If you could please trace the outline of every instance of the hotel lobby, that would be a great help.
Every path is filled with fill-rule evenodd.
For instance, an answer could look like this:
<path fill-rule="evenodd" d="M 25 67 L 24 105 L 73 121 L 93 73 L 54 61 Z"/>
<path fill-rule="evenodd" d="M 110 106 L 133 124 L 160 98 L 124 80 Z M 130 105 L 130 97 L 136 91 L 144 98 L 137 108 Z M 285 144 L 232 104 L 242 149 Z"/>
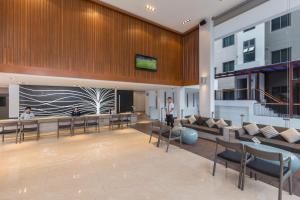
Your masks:
<path fill-rule="evenodd" d="M 151 200 L 211 199 L 216 200 L 295 200 L 300 198 L 300 1 L 296 0 L 164 0 L 139 1 L 133 0 L 0 0 L 0 7 L 0 200 L 60 200 L 64 199 Z"/>

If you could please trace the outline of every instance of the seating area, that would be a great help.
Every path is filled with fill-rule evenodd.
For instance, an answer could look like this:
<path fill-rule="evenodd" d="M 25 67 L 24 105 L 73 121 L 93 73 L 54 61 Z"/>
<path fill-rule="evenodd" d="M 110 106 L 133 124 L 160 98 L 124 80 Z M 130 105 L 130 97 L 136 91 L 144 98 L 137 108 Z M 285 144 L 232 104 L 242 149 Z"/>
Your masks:
<path fill-rule="evenodd" d="M 256 132 L 250 133 L 244 128 L 248 125 L 250 125 L 253 123 L 244 123 L 243 125 L 240 129 L 236 130 L 236 137 L 238 140 L 247 141 L 251 141 L 254 137 L 258 138 L 261 142 L 263 144 L 269 145 L 272 146 L 292 152 L 298 154 L 300 154 L 300 130 L 298 130 L 299 134 L 298 135 L 298 140 L 296 135 L 296 141 L 289 141 L 280 133 L 284 133 L 284 132 L 289 130 L 289 128 L 286 128 L 273 126 L 274 130 L 272 129 L 274 135 L 268 136 L 267 137 L 262 133 L 261 129 L 265 127 L 271 127 L 268 125 L 257 124 Z M 293 135 L 291 134 L 287 134 L 291 136 Z"/>
<path fill-rule="evenodd" d="M 232 124 L 231 120 L 216 119 L 205 117 L 194 115 L 192 116 L 186 116 L 184 120 L 183 118 L 180 122 L 183 127 L 190 128 L 195 130 L 199 132 L 198 133 L 199 137 L 203 137 L 205 134 L 209 134 L 212 136 L 209 138 L 213 138 L 214 139 L 221 136 L 222 138 L 224 135 L 224 127 L 233 125 Z"/>
<path fill-rule="evenodd" d="M 128 128 L 132 122 L 133 116 L 137 117 L 136 115 L 127 113 L 119 113 L 121 114 L 109 115 L 89 115 L 77 117 L 59 116 L 61 117 L 46 117 L 36 118 L 33 120 L 18 120 L 14 119 L 4 120 L 0 120 L 0 126 L 1 128 L 0 135 L 2 135 L 2 142 L 5 142 L 5 136 L 15 134 L 16 139 L 16 143 L 24 141 L 26 133 L 31 134 L 36 134 L 36 140 L 39 140 L 41 133 L 40 126 L 47 126 L 47 128 L 52 125 L 53 130 L 56 130 L 57 138 L 58 138 L 63 134 L 67 133 L 72 136 L 79 133 L 100 132 L 101 126 L 108 126 L 112 130 L 116 126 L 123 129 L 124 125 Z M 46 132 L 50 132 L 47 129 Z"/>

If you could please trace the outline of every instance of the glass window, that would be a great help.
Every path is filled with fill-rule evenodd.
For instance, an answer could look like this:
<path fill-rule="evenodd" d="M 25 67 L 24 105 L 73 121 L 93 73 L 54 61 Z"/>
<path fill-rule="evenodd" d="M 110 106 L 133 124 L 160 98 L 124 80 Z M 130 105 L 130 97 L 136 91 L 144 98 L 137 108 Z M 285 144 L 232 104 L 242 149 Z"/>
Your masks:
<path fill-rule="evenodd" d="M 275 51 L 272 52 L 272 64 L 282 63 L 286 62 L 291 61 L 291 48 L 286 48 L 284 49 L 283 49 Z"/>
<path fill-rule="evenodd" d="M 235 63 L 234 61 L 231 61 L 223 63 L 223 72 L 229 72 L 234 71 L 234 67 Z"/>
<path fill-rule="evenodd" d="M 230 36 L 223 38 L 223 48 L 234 45 L 234 35 L 230 35 Z"/>
<path fill-rule="evenodd" d="M 281 17 L 281 28 L 284 28 L 290 26 L 290 20 L 291 16 L 292 15 L 288 14 Z"/>
<path fill-rule="evenodd" d="M 284 15 L 280 17 L 276 18 L 271 21 L 271 27 L 272 31 L 274 31 L 287 27 L 291 25 L 291 14 L 287 14 L 285 15 Z"/>
<path fill-rule="evenodd" d="M 244 49 L 243 48 L 244 57 L 244 63 L 252 62 L 255 61 L 256 56 L 255 55 L 255 39 L 251 39 L 251 40 L 244 41 L 244 45 L 243 43 Z"/>

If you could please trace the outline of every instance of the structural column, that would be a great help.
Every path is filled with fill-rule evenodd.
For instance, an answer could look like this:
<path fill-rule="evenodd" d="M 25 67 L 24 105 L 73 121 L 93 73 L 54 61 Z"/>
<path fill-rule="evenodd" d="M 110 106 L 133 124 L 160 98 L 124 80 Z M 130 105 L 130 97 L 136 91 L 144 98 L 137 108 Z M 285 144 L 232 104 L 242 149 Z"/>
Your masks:
<path fill-rule="evenodd" d="M 213 49 L 214 47 L 213 42 L 213 25 L 212 20 L 206 20 L 209 22 L 205 25 L 199 27 L 199 73 L 200 81 L 199 100 L 199 104 L 200 116 L 211 117 L 214 112 L 215 108 L 214 87 L 215 78 L 214 73 L 213 65 L 214 67 Z"/>
<path fill-rule="evenodd" d="M 294 67 L 293 63 L 290 63 L 288 70 L 289 68 L 289 114 L 291 118 L 294 114 L 294 84 L 293 71 Z"/>
<path fill-rule="evenodd" d="M 177 118 L 181 118 L 180 119 L 185 117 L 185 112 L 184 114 L 185 108 L 185 88 L 183 87 L 179 87 L 181 88 L 176 88 L 176 98 L 175 96 L 176 100 L 175 103 L 177 115 Z"/>

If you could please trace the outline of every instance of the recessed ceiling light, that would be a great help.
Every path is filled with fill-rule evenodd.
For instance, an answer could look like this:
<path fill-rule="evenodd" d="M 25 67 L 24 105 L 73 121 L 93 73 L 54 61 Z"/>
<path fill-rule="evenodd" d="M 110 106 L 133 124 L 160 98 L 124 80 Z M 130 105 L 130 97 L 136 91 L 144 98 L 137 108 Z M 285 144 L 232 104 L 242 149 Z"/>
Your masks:
<path fill-rule="evenodd" d="M 187 19 L 186 20 L 181 23 L 184 24 L 191 22 L 191 18 Z"/>
<path fill-rule="evenodd" d="M 156 11 L 156 8 L 153 6 L 149 4 L 147 4 L 146 7 L 147 10 L 152 12 Z"/>

